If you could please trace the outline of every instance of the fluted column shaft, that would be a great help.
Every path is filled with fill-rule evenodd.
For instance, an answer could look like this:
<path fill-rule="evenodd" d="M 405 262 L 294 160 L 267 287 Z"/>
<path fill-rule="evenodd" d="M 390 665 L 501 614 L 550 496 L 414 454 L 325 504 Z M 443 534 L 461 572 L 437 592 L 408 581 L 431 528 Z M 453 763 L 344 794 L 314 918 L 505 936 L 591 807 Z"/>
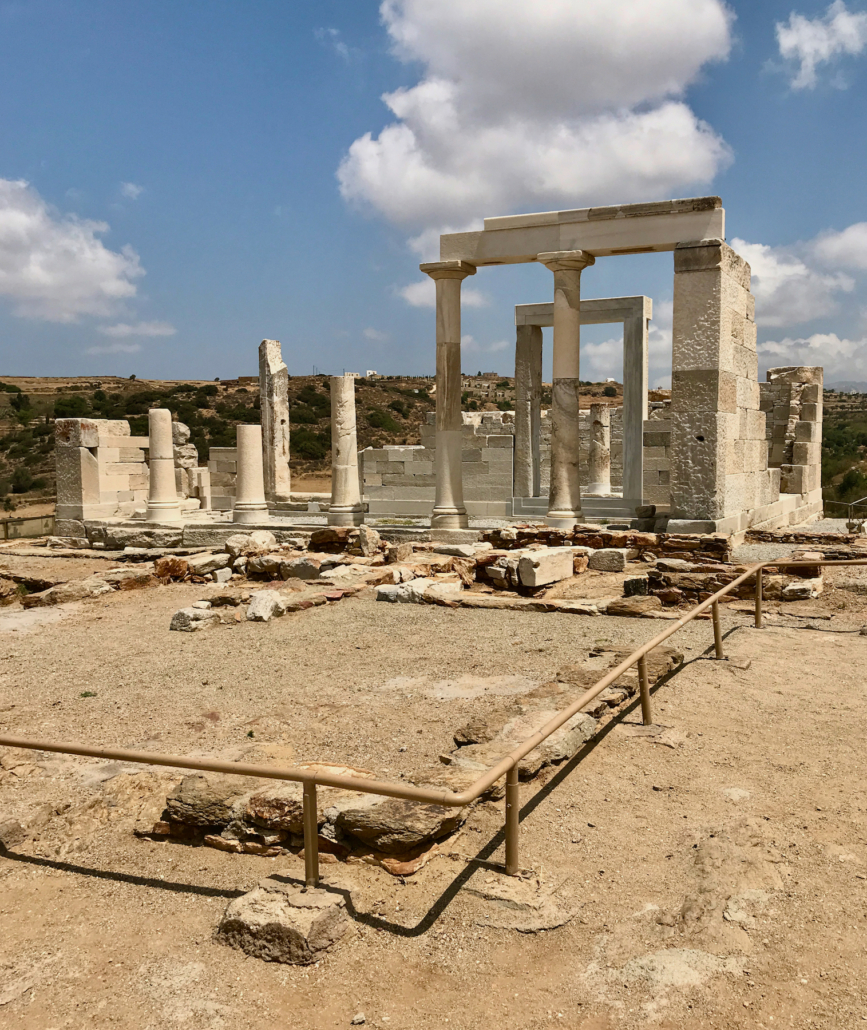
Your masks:
<path fill-rule="evenodd" d="M 233 522 L 241 524 L 249 524 L 268 521 L 268 508 L 265 496 L 262 442 L 262 425 L 237 425 L 236 452 L 237 469 L 235 486 L 236 490 L 233 512 Z"/>
<path fill-rule="evenodd" d="M 475 266 L 459 260 L 420 264 L 421 270 L 433 278 L 436 284 L 436 495 L 431 520 L 432 529 L 463 529 L 468 527 L 468 517 L 464 506 L 462 473 L 461 352 L 461 311 L 460 292 L 463 279 L 475 273 Z"/>
<path fill-rule="evenodd" d="M 554 273 L 552 406 L 551 413 L 551 465 L 548 524 L 567 528 L 582 519 L 579 471 L 580 287 L 581 270 L 596 261 L 591 254 L 578 250 L 542 253 L 536 258 Z"/>
<path fill-rule="evenodd" d="M 332 442 L 332 492 L 327 524 L 334 526 L 346 526 L 359 525 L 363 520 L 363 508 L 361 500 L 358 471 L 355 391 L 355 379 L 349 375 L 330 378 Z"/>
<path fill-rule="evenodd" d="M 148 417 L 149 431 L 149 487 L 146 520 L 150 522 L 176 522 L 182 519 L 180 502 L 176 491 L 171 412 L 166 408 L 149 409 Z"/>

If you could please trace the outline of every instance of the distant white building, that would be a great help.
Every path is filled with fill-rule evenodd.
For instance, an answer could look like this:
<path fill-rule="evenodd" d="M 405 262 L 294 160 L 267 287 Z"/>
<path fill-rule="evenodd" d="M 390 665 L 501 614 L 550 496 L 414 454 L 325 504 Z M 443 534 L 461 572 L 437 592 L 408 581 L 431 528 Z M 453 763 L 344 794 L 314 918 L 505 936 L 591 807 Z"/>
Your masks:
<path fill-rule="evenodd" d="M 380 374 L 374 370 L 367 370 L 365 374 L 365 378 L 380 378 Z"/>

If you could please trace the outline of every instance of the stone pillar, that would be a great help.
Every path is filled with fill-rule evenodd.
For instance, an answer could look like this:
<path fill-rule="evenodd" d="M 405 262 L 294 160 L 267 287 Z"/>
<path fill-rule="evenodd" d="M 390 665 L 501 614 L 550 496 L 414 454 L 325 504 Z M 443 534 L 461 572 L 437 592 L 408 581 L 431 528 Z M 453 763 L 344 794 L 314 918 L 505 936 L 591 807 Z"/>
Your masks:
<path fill-rule="evenodd" d="M 459 260 L 420 264 L 420 268 L 436 282 L 436 497 L 431 519 L 431 528 L 448 530 L 468 528 L 468 519 L 463 499 L 462 467 L 461 356 L 460 350 L 461 332 L 460 290 L 463 279 L 476 272 L 475 266 Z"/>
<path fill-rule="evenodd" d="M 290 430 L 288 392 L 288 369 L 282 359 L 280 342 L 275 340 L 263 340 L 259 347 L 259 378 L 261 421 L 263 441 L 263 467 L 266 499 L 271 507 L 278 503 L 291 501 L 291 488 L 289 463 L 290 451 Z"/>
<path fill-rule="evenodd" d="M 516 335 L 516 352 L 515 369 L 516 393 L 514 448 L 514 477 L 513 492 L 515 497 L 537 497 L 540 493 L 540 445 L 541 423 L 542 359 L 542 327 L 529 325 L 518 325 Z"/>
<path fill-rule="evenodd" d="M 589 413 L 589 447 L 588 468 L 589 478 L 587 493 L 606 496 L 611 494 L 610 473 L 611 458 L 610 447 L 610 408 L 604 404 L 592 404 Z"/>
<path fill-rule="evenodd" d="M 363 523 L 363 507 L 361 501 L 358 470 L 355 395 L 355 379 L 351 375 L 330 378 L 332 441 L 332 493 L 327 522 L 332 526 L 353 526 Z"/>
<path fill-rule="evenodd" d="M 643 503 L 643 482 L 644 478 L 643 443 L 644 423 L 648 416 L 648 323 L 652 313 L 652 303 L 650 298 L 643 298 L 643 309 L 624 321 L 623 380 L 623 460 L 622 497 L 638 504 Z"/>
<path fill-rule="evenodd" d="M 146 516 L 147 522 L 176 522 L 182 519 L 181 507 L 176 489 L 172 421 L 171 413 L 167 408 L 149 409 L 149 491 Z"/>
<path fill-rule="evenodd" d="M 750 293 L 750 266 L 723 241 L 711 239 L 677 244 L 674 254 L 675 269 L 673 303 L 670 503 L 673 516 L 668 526 L 671 532 L 739 532 L 749 526 L 749 511 L 779 498 L 779 472 L 772 476 L 768 471 L 765 414 L 760 410 L 753 297 Z"/>
<path fill-rule="evenodd" d="M 236 491 L 233 509 L 233 523 L 249 524 L 267 521 L 268 506 L 265 498 L 262 444 L 262 429 L 260 425 L 238 425 L 236 446 L 237 460 Z"/>
<path fill-rule="evenodd" d="M 548 524 L 568 529 L 582 519 L 579 473 L 579 369 L 580 323 L 580 276 L 583 269 L 595 262 L 593 256 L 581 250 L 540 253 L 536 259 L 554 272 L 553 342 L 553 377 L 551 421 L 551 463 Z"/>

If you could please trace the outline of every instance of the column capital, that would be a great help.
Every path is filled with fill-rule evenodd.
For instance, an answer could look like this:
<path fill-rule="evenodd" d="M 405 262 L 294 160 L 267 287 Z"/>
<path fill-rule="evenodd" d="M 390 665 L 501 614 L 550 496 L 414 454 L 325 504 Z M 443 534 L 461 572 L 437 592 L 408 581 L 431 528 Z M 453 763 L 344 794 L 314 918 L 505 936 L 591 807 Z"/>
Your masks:
<path fill-rule="evenodd" d="M 583 250 L 570 250 L 568 251 L 546 252 L 537 254 L 536 260 L 546 266 L 553 272 L 565 270 L 575 270 L 580 271 L 595 263 L 595 256 Z"/>
<path fill-rule="evenodd" d="M 458 259 L 425 263 L 419 265 L 420 270 L 435 280 L 444 279 L 456 279 L 461 280 L 470 275 L 476 274 L 476 266 Z"/>

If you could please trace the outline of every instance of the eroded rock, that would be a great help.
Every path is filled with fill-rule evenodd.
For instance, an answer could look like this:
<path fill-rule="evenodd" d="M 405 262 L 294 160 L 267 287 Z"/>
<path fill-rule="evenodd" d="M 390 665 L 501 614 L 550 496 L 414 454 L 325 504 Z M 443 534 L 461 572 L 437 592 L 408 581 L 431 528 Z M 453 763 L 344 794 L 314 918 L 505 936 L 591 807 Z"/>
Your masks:
<path fill-rule="evenodd" d="M 350 925 L 343 894 L 320 889 L 305 889 L 277 877 L 270 877 L 260 882 L 254 890 L 229 902 L 216 933 L 219 940 L 261 960 L 300 965 L 311 964 L 343 937 Z"/>

